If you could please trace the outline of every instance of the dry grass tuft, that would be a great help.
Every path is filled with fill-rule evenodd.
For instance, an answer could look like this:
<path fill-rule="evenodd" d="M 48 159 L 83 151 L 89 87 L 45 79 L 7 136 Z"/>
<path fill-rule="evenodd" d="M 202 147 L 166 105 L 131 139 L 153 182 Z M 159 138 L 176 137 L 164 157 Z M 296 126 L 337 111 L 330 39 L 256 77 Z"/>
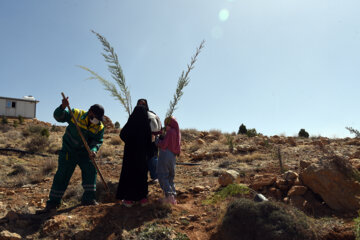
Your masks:
<path fill-rule="evenodd" d="M 42 170 L 41 171 L 43 176 L 45 176 L 49 174 L 54 171 L 57 167 L 57 161 L 53 159 L 48 159 L 50 160 L 47 160 L 45 164 L 42 166 Z"/>
<path fill-rule="evenodd" d="M 106 146 L 102 146 L 99 151 L 99 157 L 105 157 L 103 158 L 115 155 L 114 150 L 113 148 Z"/>
<path fill-rule="evenodd" d="M 237 159 L 238 162 L 251 162 L 255 160 L 257 160 L 266 159 L 266 155 L 265 154 L 257 153 L 253 153 L 251 154 L 244 155 L 242 156 L 238 156 Z"/>
<path fill-rule="evenodd" d="M 112 136 L 110 140 L 110 144 L 115 145 L 121 145 L 122 143 L 122 141 L 119 136 Z"/>

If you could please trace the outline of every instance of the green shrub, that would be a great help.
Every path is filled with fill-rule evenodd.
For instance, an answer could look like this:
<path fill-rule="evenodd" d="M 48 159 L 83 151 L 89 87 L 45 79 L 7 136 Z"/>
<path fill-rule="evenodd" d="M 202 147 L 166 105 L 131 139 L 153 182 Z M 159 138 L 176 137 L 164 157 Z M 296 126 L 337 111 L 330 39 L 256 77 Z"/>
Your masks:
<path fill-rule="evenodd" d="M 306 129 L 301 129 L 298 134 L 299 137 L 305 138 L 309 138 L 309 133 L 304 130 Z"/>
<path fill-rule="evenodd" d="M 8 124 L 8 120 L 6 116 L 2 116 L 2 124 Z"/>
<path fill-rule="evenodd" d="M 360 240 L 360 215 L 360 211 L 358 212 L 359 216 L 359 217 L 355 218 L 354 221 L 355 222 L 354 229 L 356 237 L 356 240 Z"/>
<path fill-rule="evenodd" d="M 51 127 L 51 131 L 54 132 L 60 132 L 61 131 L 61 127 L 56 125 L 52 125 Z"/>
<path fill-rule="evenodd" d="M 13 125 L 14 128 L 17 128 L 18 126 L 18 121 L 14 120 Z"/>
<path fill-rule="evenodd" d="M 19 114 L 18 119 L 19 123 L 22 124 L 24 123 L 24 118 L 20 115 Z"/>
<path fill-rule="evenodd" d="M 44 127 L 37 125 L 30 125 L 28 128 L 23 130 L 23 136 L 28 137 L 26 136 L 34 135 L 38 135 L 42 136 L 49 137 L 50 134 L 48 129 Z"/>
<path fill-rule="evenodd" d="M 117 120 L 114 125 L 116 129 L 119 129 L 120 128 L 120 124 Z"/>
<path fill-rule="evenodd" d="M 248 129 L 246 133 L 247 136 L 250 137 L 254 137 L 258 135 L 258 134 L 255 128 L 251 128 L 253 129 Z"/>
<path fill-rule="evenodd" d="M 238 131 L 238 134 L 246 134 L 247 133 L 247 129 L 245 125 L 243 124 L 241 124 Z"/>
<path fill-rule="evenodd" d="M 230 204 L 227 209 L 218 233 L 220 239 L 234 240 L 239 239 L 241 235 L 241 239 L 262 240 L 286 240 L 290 239 L 295 240 L 301 240 L 305 239 L 309 240 L 316 239 L 316 235 L 313 229 L 311 229 L 311 220 L 303 213 L 293 208 L 291 208 L 283 204 L 279 204 L 269 201 L 257 203 L 247 199 L 238 199 Z"/>
<path fill-rule="evenodd" d="M 242 195 L 246 195 L 250 193 L 250 191 L 248 187 L 244 185 L 240 184 L 229 184 L 229 185 L 216 192 L 214 195 L 208 198 L 204 201 L 202 202 L 205 204 L 214 204 L 225 199 L 229 197 Z"/>
<path fill-rule="evenodd" d="M 230 135 L 227 135 L 226 138 L 228 147 L 230 152 L 233 152 L 234 146 L 234 137 Z"/>
<path fill-rule="evenodd" d="M 145 240 L 189 240 L 189 239 L 186 234 L 176 232 L 171 228 L 164 226 L 157 225 L 156 223 L 151 223 L 144 226 L 146 227 L 140 230 L 142 231 L 136 232 L 132 231 L 130 234 L 135 238 L 132 239 Z"/>
<path fill-rule="evenodd" d="M 49 130 L 47 128 L 43 128 L 40 133 L 42 137 L 43 136 L 44 136 L 48 138 L 50 135 Z"/>

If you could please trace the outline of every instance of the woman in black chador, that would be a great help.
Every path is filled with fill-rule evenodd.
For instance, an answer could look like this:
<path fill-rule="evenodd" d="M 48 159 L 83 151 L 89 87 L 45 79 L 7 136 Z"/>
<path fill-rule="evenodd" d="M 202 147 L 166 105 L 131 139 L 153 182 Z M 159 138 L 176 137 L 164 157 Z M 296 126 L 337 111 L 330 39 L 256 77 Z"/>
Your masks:
<path fill-rule="evenodd" d="M 140 201 L 141 205 L 146 205 L 148 202 L 147 197 L 148 193 L 147 172 L 148 171 L 147 164 L 147 158 L 151 151 L 151 130 L 147 113 L 147 109 L 143 106 L 136 106 L 134 109 L 127 122 L 120 132 L 120 138 L 125 142 L 124 150 L 124 154 L 122 168 L 119 182 L 116 197 L 117 199 L 122 200 L 125 206 L 130 207 L 137 201 Z"/>

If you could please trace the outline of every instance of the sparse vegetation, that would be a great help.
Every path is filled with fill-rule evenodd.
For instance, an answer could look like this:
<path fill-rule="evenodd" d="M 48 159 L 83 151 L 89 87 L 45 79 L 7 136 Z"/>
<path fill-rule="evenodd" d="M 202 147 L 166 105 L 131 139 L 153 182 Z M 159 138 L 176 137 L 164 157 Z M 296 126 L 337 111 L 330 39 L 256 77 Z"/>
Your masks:
<path fill-rule="evenodd" d="M 248 129 L 246 133 L 247 136 L 250 137 L 254 137 L 258 135 L 258 134 L 255 128 L 251 128 L 253 129 Z"/>
<path fill-rule="evenodd" d="M 306 130 L 305 132 L 305 129 L 301 129 L 298 134 L 298 137 L 305 138 L 309 138 L 309 134 Z"/>
<path fill-rule="evenodd" d="M 8 124 L 8 120 L 6 116 L 2 116 L 2 124 L 5 124 L 3 125 Z"/>
<path fill-rule="evenodd" d="M 29 142 L 25 145 L 26 149 L 30 152 L 44 152 L 49 145 L 49 141 L 48 137 L 39 135 L 41 136 L 35 136 L 31 137 Z"/>
<path fill-rule="evenodd" d="M 140 232 L 133 232 L 134 235 L 138 235 L 133 239 L 144 240 L 189 240 L 189 239 L 186 235 L 181 233 L 177 233 L 173 230 L 172 229 L 165 226 L 161 226 L 155 223 L 150 223 L 145 226 Z"/>
<path fill-rule="evenodd" d="M 18 117 L 18 120 L 21 125 L 24 124 L 24 119 L 20 114 Z"/>
<path fill-rule="evenodd" d="M 234 137 L 232 135 L 228 135 L 226 136 L 227 140 L 227 144 L 230 152 L 233 152 L 234 148 Z"/>
<path fill-rule="evenodd" d="M 122 141 L 119 136 L 112 136 L 110 142 L 110 144 L 115 145 L 121 145 Z"/>
<path fill-rule="evenodd" d="M 225 199 L 229 197 L 235 196 L 239 196 L 249 194 L 250 192 L 249 188 L 247 186 L 240 184 L 229 184 L 229 185 L 223 188 L 222 188 L 218 191 L 212 196 L 203 201 L 204 204 L 214 204 Z"/>

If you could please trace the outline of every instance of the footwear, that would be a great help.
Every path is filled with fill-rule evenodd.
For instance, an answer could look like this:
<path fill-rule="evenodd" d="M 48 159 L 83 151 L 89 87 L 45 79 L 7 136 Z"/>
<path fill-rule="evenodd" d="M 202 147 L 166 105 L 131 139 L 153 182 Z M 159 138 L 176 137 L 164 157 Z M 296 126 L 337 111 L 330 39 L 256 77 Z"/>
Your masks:
<path fill-rule="evenodd" d="M 174 195 L 171 195 L 167 197 L 169 203 L 173 205 L 176 205 L 177 203 L 177 202 Z"/>
<path fill-rule="evenodd" d="M 83 206 L 92 206 L 99 205 L 99 203 L 95 200 L 91 200 L 87 201 L 82 201 L 81 204 Z"/>
<path fill-rule="evenodd" d="M 126 207 L 132 207 L 134 205 L 134 201 L 128 200 L 123 200 L 123 205 Z"/>
<path fill-rule="evenodd" d="M 142 198 L 144 199 L 140 200 L 140 204 L 141 206 L 145 206 L 149 204 L 149 202 L 147 198 Z"/>
<path fill-rule="evenodd" d="M 36 214 L 54 213 L 56 213 L 58 207 L 59 209 L 60 205 L 61 204 L 47 203 L 45 208 L 41 210 L 36 211 Z"/>

